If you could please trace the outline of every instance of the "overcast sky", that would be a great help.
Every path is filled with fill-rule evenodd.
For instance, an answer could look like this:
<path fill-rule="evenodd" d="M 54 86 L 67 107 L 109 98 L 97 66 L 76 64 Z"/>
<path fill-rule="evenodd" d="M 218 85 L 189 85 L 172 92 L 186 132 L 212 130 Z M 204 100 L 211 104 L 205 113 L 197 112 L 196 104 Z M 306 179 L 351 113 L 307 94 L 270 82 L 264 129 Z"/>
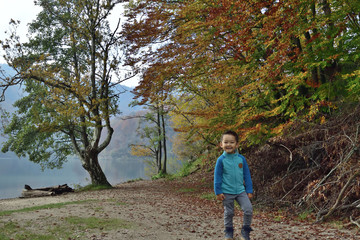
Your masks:
<path fill-rule="evenodd" d="M 35 5 L 33 0 L 0 0 L 0 39 L 3 40 L 8 36 L 4 32 L 9 30 L 9 23 L 11 19 L 16 20 L 20 20 L 20 24 L 17 31 L 20 36 L 20 41 L 24 42 L 26 41 L 26 37 L 28 26 L 26 25 L 34 20 L 41 9 L 40 7 Z M 113 9 L 114 13 L 110 16 L 113 17 L 113 24 L 117 24 L 118 17 L 122 12 L 120 7 Z M 138 79 L 133 79 L 125 82 L 122 84 L 131 87 L 137 86 Z M 5 63 L 3 57 L 3 53 L 1 48 L 0 50 L 0 64 Z"/>
<path fill-rule="evenodd" d="M 19 20 L 21 21 L 18 31 L 20 38 L 25 42 L 27 30 L 27 24 L 31 22 L 32 20 L 36 18 L 36 15 L 40 12 L 40 8 L 33 3 L 33 0 L 0 0 L 0 39 L 5 39 L 6 35 L 4 32 L 9 30 L 9 25 L 10 19 Z M 5 63 L 1 55 L 0 63 Z"/>

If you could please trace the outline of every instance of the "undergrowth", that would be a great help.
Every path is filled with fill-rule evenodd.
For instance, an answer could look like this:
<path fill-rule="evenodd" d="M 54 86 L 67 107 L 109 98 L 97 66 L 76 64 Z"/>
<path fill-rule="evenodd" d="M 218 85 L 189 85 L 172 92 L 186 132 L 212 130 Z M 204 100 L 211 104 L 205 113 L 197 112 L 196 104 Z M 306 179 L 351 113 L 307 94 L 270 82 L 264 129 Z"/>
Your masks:
<path fill-rule="evenodd" d="M 112 186 L 104 185 L 99 185 L 89 184 L 89 185 L 82 187 L 78 187 L 80 188 L 76 189 L 76 192 L 95 191 L 98 190 L 110 189 L 114 188 Z"/>

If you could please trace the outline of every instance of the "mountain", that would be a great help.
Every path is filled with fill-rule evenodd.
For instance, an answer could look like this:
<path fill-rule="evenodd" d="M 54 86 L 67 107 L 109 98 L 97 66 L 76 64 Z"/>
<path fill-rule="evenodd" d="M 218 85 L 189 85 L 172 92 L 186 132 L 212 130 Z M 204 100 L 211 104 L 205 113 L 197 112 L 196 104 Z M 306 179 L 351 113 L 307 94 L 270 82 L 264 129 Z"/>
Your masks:
<path fill-rule="evenodd" d="M 65 184 L 76 187 L 78 185 L 84 186 L 90 183 L 89 176 L 81 165 L 80 159 L 76 156 L 70 156 L 61 169 L 46 169 L 42 171 L 40 165 L 32 162 L 25 158 L 19 158 L 13 152 L 0 153 L 0 199 L 5 198 L 19 197 L 25 184 L 27 184 L 34 188 L 51 186 Z M 114 130 L 114 137 L 111 143 L 99 156 L 99 162 L 108 180 L 112 184 L 117 184 L 128 180 L 140 178 L 146 179 L 145 169 L 146 165 L 142 158 L 131 155 L 129 145 L 133 143 L 138 137 L 136 131 L 138 119 L 124 120 L 117 118 L 113 120 Z"/>
<path fill-rule="evenodd" d="M 3 153 L 0 152 L 0 199 L 19 196 L 24 185 L 27 184 L 34 188 L 62 184 L 84 185 L 89 184 L 89 178 L 88 174 L 82 167 L 80 161 L 77 156 L 69 157 L 67 162 L 64 164 L 62 169 L 46 169 L 42 171 L 40 165 L 31 162 L 25 158 L 19 158 L 13 152 Z M 119 98 L 119 108 L 122 113 L 120 116 L 112 118 L 112 124 L 114 128 L 114 135 L 113 140 L 109 147 L 99 156 L 100 163 L 110 183 L 115 184 L 137 178 L 146 178 L 144 169 L 145 165 L 142 158 L 132 156 L 129 152 L 129 145 L 137 139 L 136 130 L 138 123 L 138 119 L 123 120 L 120 118 L 133 114 L 141 109 L 141 107 L 128 107 L 133 99 L 132 88 L 125 86 L 119 86 L 118 90 L 123 92 Z M 10 112 L 14 111 L 13 103 L 23 96 L 22 88 L 15 86 L 7 89 L 4 102 L 0 102 L 0 107 Z M 0 66 L 6 74 L 12 74 L 15 72 L 5 64 Z M 6 139 L 0 136 L 0 146 Z"/>
<path fill-rule="evenodd" d="M 131 91 L 134 89 L 123 85 L 119 85 L 117 88 L 118 91 L 121 92 L 118 103 L 122 115 L 127 115 L 132 113 L 132 112 L 141 110 L 141 107 L 138 106 L 134 107 L 129 107 L 129 105 L 133 100 L 134 95 Z M 20 98 L 24 95 L 22 86 L 12 86 L 7 89 L 5 93 L 5 101 L 0 103 L 0 106 L 4 109 L 8 111 L 13 111 L 13 109 L 12 105 L 16 100 Z M 2 70 L 6 77 L 7 76 L 11 76 L 15 74 L 15 72 L 12 68 L 5 64 L 0 64 L 0 70 Z"/>
<path fill-rule="evenodd" d="M 22 92 L 21 87 L 17 86 L 12 86 L 7 89 L 5 93 L 5 101 L 0 103 L 0 107 L 8 111 L 12 111 L 12 103 L 13 103 L 22 96 Z M 11 76 L 15 74 L 15 71 L 7 65 L 5 64 L 0 64 L 0 77 L 4 77 Z"/>

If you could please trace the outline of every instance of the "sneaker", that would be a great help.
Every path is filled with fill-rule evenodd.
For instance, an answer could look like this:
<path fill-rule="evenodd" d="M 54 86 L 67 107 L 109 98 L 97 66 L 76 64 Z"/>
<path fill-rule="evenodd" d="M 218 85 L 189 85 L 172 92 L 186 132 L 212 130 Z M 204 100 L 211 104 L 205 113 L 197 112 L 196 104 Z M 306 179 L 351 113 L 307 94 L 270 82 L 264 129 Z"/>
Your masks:
<path fill-rule="evenodd" d="M 241 230 L 241 240 L 250 240 L 250 232 L 253 231 L 251 227 L 249 226 L 243 226 L 243 228 Z"/>
<path fill-rule="evenodd" d="M 233 235 L 234 229 L 229 227 L 226 227 L 225 232 L 224 230 L 225 234 L 225 239 L 228 240 L 233 240 Z"/>

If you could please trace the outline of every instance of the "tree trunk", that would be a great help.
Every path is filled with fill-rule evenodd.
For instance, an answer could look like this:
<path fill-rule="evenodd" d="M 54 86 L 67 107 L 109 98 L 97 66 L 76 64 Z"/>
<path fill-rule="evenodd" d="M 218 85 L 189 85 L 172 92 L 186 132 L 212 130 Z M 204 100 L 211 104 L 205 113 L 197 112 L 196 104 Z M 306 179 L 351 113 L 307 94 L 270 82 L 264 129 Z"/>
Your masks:
<path fill-rule="evenodd" d="M 155 147 L 155 151 L 156 161 L 157 172 L 159 173 L 161 168 L 161 159 L 159 157 L 159 148 L 157 147 Z"/>
<path fill-rule="evenodd" d="M 167 156 L 166 139 L 166 132 L 165 127 L 164 112 L 162 108 L 161 120 L 162 118 L 162 126 L 163 140 L 163 144 L 164 156 L 163 169 L 162 171 L 165 175 L 167 172 Z"/>
<path fill-rule="evenodd" d="M 49 196 L 56 195 L 68 192 L 72 192 L 75 191 L 66 184 L 63 185 L 60 185 L 42 188 L 32 189 L 29 185 L 25 185 L 24 189 L 23 189 L 21 197 L 23 198 L 40 197 L 45 196 Z"/>
<path fill-rule="evenodd" d="M 98 153 L 93 153 L 85 160 L 86 164 L 85 165 L 83 164 L 84 169 L 89 173 L 91 179 L 91 183 L 94 185 L 100 185 L 107 186 L 111 187 L 111 185 L 108 181 L 99 163 L 98 158 Z"/>
<path fill-rule="evenodd" d="M 155 108 L 157 109 L 157 121 L 156 125 L 157 123 L 158 133 L 158 143 L 159 147 L 158 145 L 159 152 L 158 161 L 159 161 L 158 168 L 158 173 L 161 173 L 162 171 L 162 162 L 161 164 L 162 156 L 162 147 L 161 130 L 161 124 L 160 113 L 160 109 L 159 107 Z"/>

